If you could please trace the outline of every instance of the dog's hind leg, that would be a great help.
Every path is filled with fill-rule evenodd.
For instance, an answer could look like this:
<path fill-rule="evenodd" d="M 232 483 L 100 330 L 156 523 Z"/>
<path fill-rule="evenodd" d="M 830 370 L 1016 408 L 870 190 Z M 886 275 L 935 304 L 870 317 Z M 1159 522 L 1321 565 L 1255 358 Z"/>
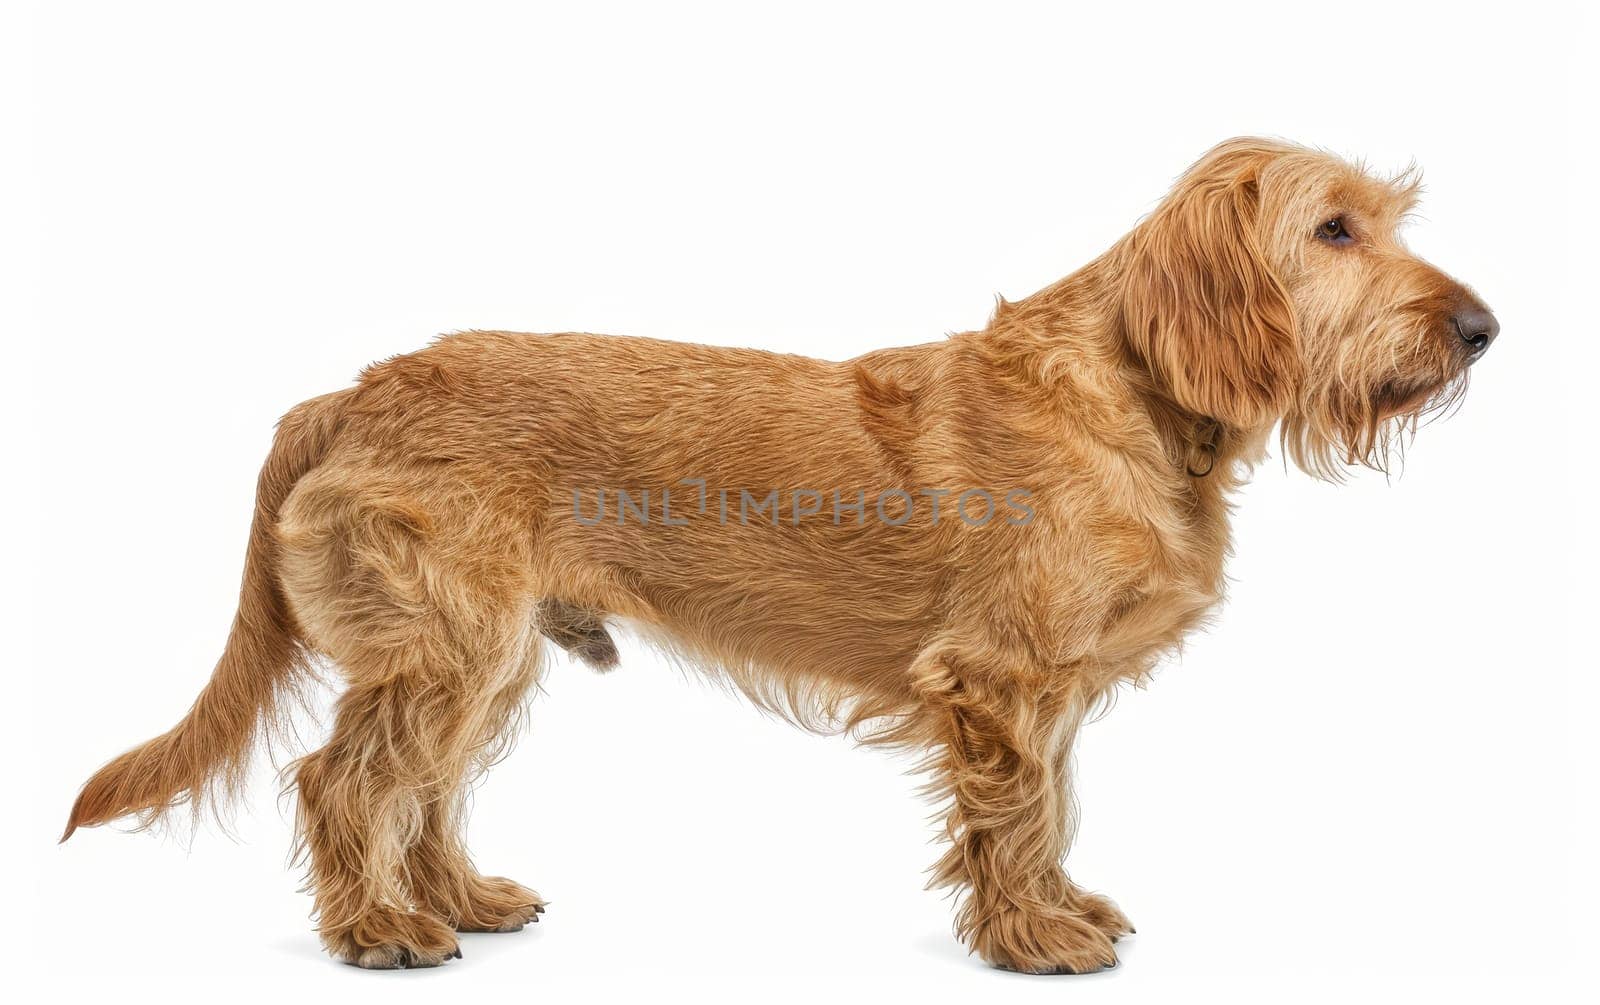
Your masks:
<path fill-rule="evenodd" d="M 456 831 L 462 787 L 473 760 L 504 724 L 506 704 L 531 682 L 537 665 L 531 589 L 504 536 L 488 536 L 482 519 L 465 525 L 480 536 L 467 541 L 462 525 L 445 522 L 465 512 L 457 500 L 437 500 L 433 509 L 360 471 L 361 478 L 312 477 L 292 495 L 279 528 L 283 586 L 297 620 L 313 645 L 336 660 L 350 685 L 339 701 L 330 742 L 293 766 L 299 796 L 297 821 L 322 940 L 335 957 L 369 969 L 434 966 L 459 953 L 454 927 L 479 921 L 472 899 L 435 896 L 445 886 L 522 897 L 486 880 L 481 888 L 466 880 L 470 867 Z"/>
<path fill-rule="evenodd" d="M 353 684 L 339 701 L 336 728 L 328 744 L 294 764 L 294 782 L 298 789 L 297 827 L 308 866 L 308 886 L 313 893 L 319 932 L 328 951 L 340 960 L 373 970 L 436 966 L 460 952 L 451 924 L 431 910 L 417 908 L 405 866 L 409 848 L 418 840 L 446 758 L 436 748 L 453 744 L 430 723 L 459 716 L 413 677 L 398 676 L 390 682 L 374 685 Z"/>
<path fill-rule="evenodd" d="M 468 778 L 446 797 L 429 803 L 419 840 L 408 851 L 408 869 L 416 896 L 460 932 L 509 932 L 519 930 L 543 913 L 546 903 L 536 892 L 506 878 L 482 876 L 473 865 L 462 840 L 463 814 Z M 468 767 L 469 776 L 483 771 L 507 751 L 517 731 L 526 692 L 539 681 L 542 647 L 533 628 L 598 672 L 609 670 L 618 663 L 618 652 L 597 610 L 548 598 L 537 605 L 529 635 L 503 675 L 505 683 L 489 697 L 480 712 L 481 730 Z"/>
<path fill-rule="evenodd" d="M 408 850 L 408 875 L 416 898 L 459 932 L 510 932 L 520 930 L 544 911 L 545 903 L 538 893 L 507 878 L 479 874 L 464 844 L 465 803 L 471 781 L 507 753 L 518 731 L 527 690 L 538 685 L 542 660 L 542 643 L 529 625 L 529 631 L 504 674 L 505 683 L 488 697 L 477 716 L 480 723 L 479 738 L 471 753 L 465 776 L 449 791 L 427 805 L 419 838 Z"/>

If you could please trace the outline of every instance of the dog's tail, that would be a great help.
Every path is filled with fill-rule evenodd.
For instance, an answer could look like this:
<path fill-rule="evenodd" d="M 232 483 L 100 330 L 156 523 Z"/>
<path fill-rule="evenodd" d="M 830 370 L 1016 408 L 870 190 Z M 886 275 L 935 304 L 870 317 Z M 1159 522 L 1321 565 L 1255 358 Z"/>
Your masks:
<path fill-rule="evenodd" d="M 170 731 L 117 757 L 89 779 L 74 802 L 61 842 L 81 826 L 95 826 L 126 815 L 138 814 L 141 828 L 151 826 L 177 806 L 221 805 L 238 792 L 258 736 L 281 724 L 284 699 L 294 692 L 309 669 L 306 652 L 277 582 L 274 530 L 282 504 L 298 480 L 320 463 L 338 433 L 349 389 L 306 401 L 287 414 L 279 424 L 273 445 L 260 474 L 237 612 L 225 648 L 210 679 L 184 718 Z"/>

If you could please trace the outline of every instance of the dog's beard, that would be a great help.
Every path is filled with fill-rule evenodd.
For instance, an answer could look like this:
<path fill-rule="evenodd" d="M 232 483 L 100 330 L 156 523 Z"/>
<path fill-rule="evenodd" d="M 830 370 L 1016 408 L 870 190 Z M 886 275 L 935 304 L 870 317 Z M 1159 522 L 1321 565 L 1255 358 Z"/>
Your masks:
<path fill-rule="evenodd" d="M 1422 426 L 1453 413 L 1463 400 L 1469 381 L 1469 369 L 1441 350 L 1433 360 L 1421 361 L 1409 370 L 1386 368 L 1368 379 L 1342 377 L 1303 390 L 1296 407 L 1282 420 L 1280 435 L 1285 454 L 1310 475 L 1330 481 L 1342 480 L 1350 468 L 1364 467 L 1389 474 L 1403 460 L 1409 443 Z"/>

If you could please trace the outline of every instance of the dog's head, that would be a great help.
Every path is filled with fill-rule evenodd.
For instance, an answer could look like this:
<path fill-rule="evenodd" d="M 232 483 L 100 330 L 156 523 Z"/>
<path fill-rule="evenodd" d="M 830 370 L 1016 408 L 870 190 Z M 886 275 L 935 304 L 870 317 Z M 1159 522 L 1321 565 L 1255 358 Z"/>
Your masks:
<path fill-rule="evenodd" d="M 1182 407 L 1242 429 L 1259 430 L 1281 420 L 1284 448 L 1302 469 L 1333 476 L 1342 463 L 1385 468 L 1394 438 L 1459 398 L 1469 369 L 1498 334 L 1498 322 L 1471 290 L 1407 251 L 1397 232 L 1417 198 L 1414 173 L 1382 180 L 1330 155 L 1275 141 L 1237 138 L 1212 150 L 1186 173 L 1159 207 L 1121 245 L 1121 316 L 1130 348 L 1169 397 Z"/>

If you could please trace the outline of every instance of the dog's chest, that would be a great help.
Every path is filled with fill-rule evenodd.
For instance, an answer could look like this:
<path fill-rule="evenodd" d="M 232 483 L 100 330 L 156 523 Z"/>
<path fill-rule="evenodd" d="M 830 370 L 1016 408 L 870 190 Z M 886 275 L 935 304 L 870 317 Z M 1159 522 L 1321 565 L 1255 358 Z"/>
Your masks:
<path fill-rule="evenodd" d="M 1175 648 L 1187 633 L 1202 625 L 1221 599 L 1228 532 L 1224 506 L 1095 506 L 1082 500 L 1074 508 L 1076 521 L 1057 524 L 1057 561 L 1046 577 L 1054 647 L 1063 662 L 1086 662 L 1111 668 L 1118 674 L 1142 674 L 1163 654 Z"/>

